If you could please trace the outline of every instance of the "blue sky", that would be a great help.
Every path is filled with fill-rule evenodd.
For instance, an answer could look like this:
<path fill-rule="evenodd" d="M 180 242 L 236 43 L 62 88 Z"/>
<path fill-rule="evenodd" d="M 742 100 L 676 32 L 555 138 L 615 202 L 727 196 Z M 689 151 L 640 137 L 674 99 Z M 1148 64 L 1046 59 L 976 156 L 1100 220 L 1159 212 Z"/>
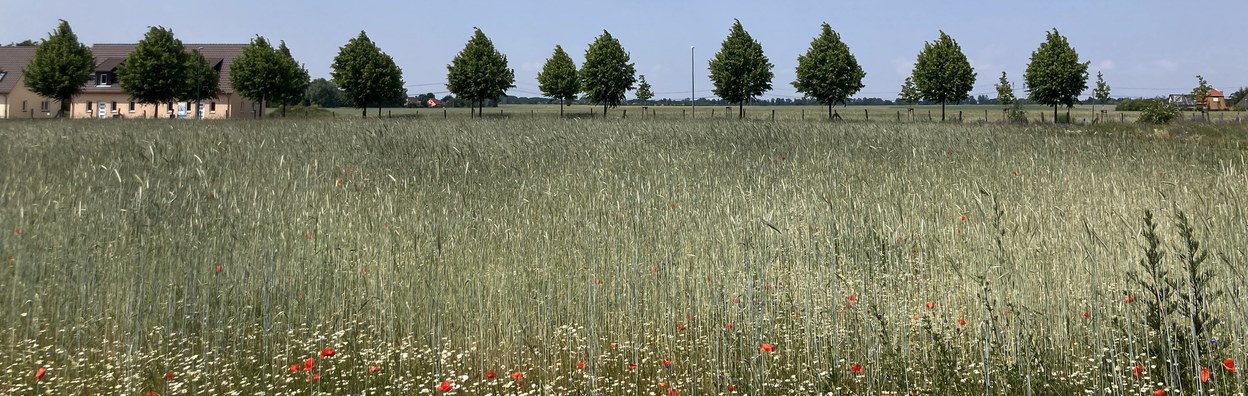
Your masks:
<path fill-rule="evenodd" d="M 512 96 L 540 96 L 535 76 L 558 43 L 580 64 L 586 47 L 604 28 L 617 37 L 660 97 L 688 98 L 691 75 L 690 45 L 696 47 L 693 72 L 698 97 L 712 97 L 706 63 L 719 48 L 734 18 L 739 18 L 776 66 L 772 89 L 765 97 L 801 97 L 792 87 L 797 56 L 803 53 L 826 20 L 843 38 L 866 71 L 865 87 L 856 97 L 894 98 L 925 41 L 934 40 L 942 29 L 958 41 L 979 75 L 972 94 L 996 97 L 993 85 L 1005 70 L 1023 96 L 1022 76 L 1029 57 L 1052 27 L 1059 30 L 1090 65 L 1090 75 L 1103 70 L 1115 96 L 1153 96 L 1190 91 L 1200 73 L 1214 86 L 1229 92 L 1248 85 L 1248 36 L 1242 27 L 1248 1 L 1183 2 L 1146 0 L 1021 2 L 1017 1 L 678 1 L 586 2 L 564 1 L 293 1 L 219 0 L 205 3 L 137 0 L 107 6 L 76 0 L 0 0 L 0 43 L 47 37 L 59 19 L 67 19 L 84 43 L 136 42 L 153 24 L 168 27 L 186 43 L 245 43 L 258 34 L 273 40 L 285 40 L 297 59 L 306 65 L 313 77 L 328 77 L 332 60 L 339 47 L 363 30 L 403 68 L 409 93 L 445 93 L 445 66 L 471 36 L 473 27 L 480 27 L 508 57 L 517 79 Z"/>

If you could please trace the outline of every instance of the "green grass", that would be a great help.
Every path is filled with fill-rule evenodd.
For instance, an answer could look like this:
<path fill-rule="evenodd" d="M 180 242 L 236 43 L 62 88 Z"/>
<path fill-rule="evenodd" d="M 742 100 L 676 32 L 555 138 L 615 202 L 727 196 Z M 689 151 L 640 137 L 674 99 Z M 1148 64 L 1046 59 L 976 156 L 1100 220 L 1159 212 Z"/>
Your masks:
<path fill-rule="evenodd" d="M 1180 386 L 1178 367 L 1149 367 L 1140 379 L 1130 373 L 1156 336 L 1141 330 L 1146 307 L 1123 301 L 1137 293 L 1125 280 L 1144 252 L 1140 234 L 1145 209 L 1157 214 L 1167 255 L 1178 251 L 1175 208 L 1187 212 L 1218 276 L 1213 283 L 1228 294 L 1207 308 L 1223 321 L 1215 331 L 1224 356 L 1199 356 L 1199 365 L 1214 368 L 1218 394 L 1244 393 L 1243 378 L 1216 367 L 1227 356 L 1243 361 L 1248 324 L 1243 263 L 1248 262 L 1248 180 L 1241 127 L 1105 128 L 960 124 L 633 120 L 628 121 L 513 117 L 509 120 L 271 119 L 263 122 L 69 121 L 0 123 L 0 298 L 0 381 L 16 394 L 71 394 L 419 394 L 450 380 L 459 394 L 665 394 L 662 385 L 688 395 L 727 393 L 730 385 L 740 394 L 1002 394 L 1141 393 Z M 336 348 L 336 357 L 316 360 L 315 374 L 289 370 L 326 347 Z M 37 367 L 50 369 L 42 382 L 32 378 Z"/>

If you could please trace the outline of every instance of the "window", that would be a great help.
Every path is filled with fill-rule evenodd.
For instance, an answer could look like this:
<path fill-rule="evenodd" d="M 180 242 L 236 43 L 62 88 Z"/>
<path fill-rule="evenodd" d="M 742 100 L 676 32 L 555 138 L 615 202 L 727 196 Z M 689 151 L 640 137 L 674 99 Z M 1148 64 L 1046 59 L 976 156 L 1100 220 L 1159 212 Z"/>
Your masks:
<path fill-rule="evenodd" d="M 215 101 L 209 103 L 209 112 L 211 113 L 215 113 L 216 111 L 216 105 Z"/>
<path fill-rule="evenodd" d="M 172 113 L 173 111 L 173 104 L 171 103 L 167 103 L 167 112 Z"/>
<path fill-rule="evenodd" d="M 114 112 L 118 111 L 117 110 L 117 102 L 113 101 L 111 104 L 110 110 Z"/>
<path fill-rule="evenodd" d="M 50 104 L 48 100 L 43 100 L 45 101 L 42 101 L 40 106 L 40 110 L 44 112 L 48 112 L 50 107 Z"/>
<path fill-rule="evenodd" d="M 131 113 L 135 112 L 135 103 L 134 101 L 130 101 L 129 104 L 128 111 Z"/>
<path fill-rule="evenodd" d="M 26 112 L 28 110 L 27 105 L 27 101 L 23 101 L 22 104 L 22 112 Z"/>
<path fill-rule="evenodd" d="M 108 86 L 112 84 L 112 75 L 109 73 L 98 73 L 97 76 L 97 86 Z"/>
<path fill-rule="evenodd" d="M 90 102 L 86 102 L 84 107 L 84 111 L 89 114 L 93 113 L 92 112 L 92 103 Z"/>
<path fill-rule="evenodd" d="M 6 75 L 7 73 L 3 71 L 0 71 L 0 81 L 2 81 Z"/>

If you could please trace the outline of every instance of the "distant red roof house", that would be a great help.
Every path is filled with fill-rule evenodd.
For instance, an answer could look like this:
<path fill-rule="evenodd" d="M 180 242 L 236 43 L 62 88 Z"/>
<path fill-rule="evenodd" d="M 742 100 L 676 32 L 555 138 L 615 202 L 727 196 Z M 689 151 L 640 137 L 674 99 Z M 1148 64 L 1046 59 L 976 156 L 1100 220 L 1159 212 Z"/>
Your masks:
<path fill-rule="evenodd" d="M 1220 91 L 1215 88 L 1211 88 L 1208 93 L 1206 99 L 1208 110 L 1223 110 L 1227 109 L 1227 105 L 1225 95 Z"/>
<path fill-rule="evenodd" d="M 435 98 L 429 98 L 426 102 L 427 107 L 432 108 L 442 107 L 444 105 L 443 102 Z"/>

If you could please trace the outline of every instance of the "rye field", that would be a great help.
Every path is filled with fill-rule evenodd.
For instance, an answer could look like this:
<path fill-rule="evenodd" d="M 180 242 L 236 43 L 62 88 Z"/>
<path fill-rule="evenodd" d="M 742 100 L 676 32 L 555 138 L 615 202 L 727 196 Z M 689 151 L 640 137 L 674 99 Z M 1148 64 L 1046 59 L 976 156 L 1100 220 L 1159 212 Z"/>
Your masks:
<path fill-rule="evenodd" d="M 0 123 L 0 387 L 5 394 L 42 395 L 894 395 L 1245 394 L 1248 383 L 1234 365 L 1248 360 L 1248 162 L 1243 126 L 1168 127 L 717 120 L 367 119 L 345 118 L 250 122 L 70 121 Z"/>

